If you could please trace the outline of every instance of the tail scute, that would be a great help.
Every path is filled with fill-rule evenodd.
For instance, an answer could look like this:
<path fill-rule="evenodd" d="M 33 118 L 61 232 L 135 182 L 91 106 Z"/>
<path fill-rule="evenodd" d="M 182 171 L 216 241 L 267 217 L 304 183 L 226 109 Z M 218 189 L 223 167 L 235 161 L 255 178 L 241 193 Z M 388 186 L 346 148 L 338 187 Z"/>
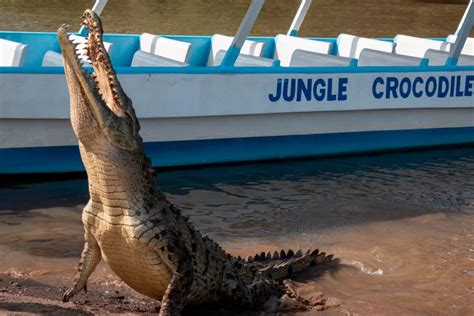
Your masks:
<path fill-rule="evenodd" d="M 286 253 L 283 249 L 279 252 L 275 250 L 273 254 L 272 255 L 271 252 L 264 253 L 266 252 L 262 252 L 259 254 L 254 255 L 256 256 L 251 256 L 247 257 L 247 262 L 268 262 L 278 260 L 287 260 L 287 259 L 303 257 L 304 256 L 303 251 L 304 250 L 300 249 L 295 253 L 292 249 L 289 249 Z M 309 254 L 312 251 L 308 250 L 305 254 Z"/>
<path fill-rule="evenodd" d="M 318 249 L 305 251 L 304 255 L 302 250 L 298 250 L 296 253 L 291 249 L 286 252 L 282 249 L 279 253 L 275 251 L 273 255 L 263 253 L 254 257 L 250 257 L 246 265 L 257 268 L 257 277 L 262 278 L 269 278 L 277 281 L 281 281 L 289 277 L 292 273 L 296 273 L 304 270 L 311 266 L 313 266 L 325 262 L 329 262 L 333 260 L 333 255 L 327 255 L 323 252 L 319 253 Z"/>

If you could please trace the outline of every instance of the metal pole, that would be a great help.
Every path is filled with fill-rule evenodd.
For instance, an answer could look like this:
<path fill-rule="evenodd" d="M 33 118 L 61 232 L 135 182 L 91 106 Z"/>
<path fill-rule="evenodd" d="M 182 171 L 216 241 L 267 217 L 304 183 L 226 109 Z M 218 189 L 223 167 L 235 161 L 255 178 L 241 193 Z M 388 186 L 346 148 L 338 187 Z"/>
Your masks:
<path fill-rule="evenodd" d="M 474 1 L 472 0 L 471 0 L 467 7 L 467 8 L 456 31 L 455 34 L 457 37 L 459 34 L 460 33 L 465 21 L 467 20 L 469 15 L 469 11 L 473 5 Z"/>
<path fill-rule="evenodd" d="M 92 9 L 96 14 L 100 16 L 108 1 L 109 0 L 96 0 Z M 78 32 L 82 35 L 85 35 L 87 32 L 87 30 L 83 24 Z"/>
<path fill-rule="evenodd" d="M 296 14 L 289 30 L 287 34 L 289 36 L 297 36 L 300 28 L 307 14 L 312 3 L 312 0 L 302 0 L 302 1 L 298 10 Z"/>
<path fill-rule="evenodd" d="M 253 0 L 248 9 L 235 36 L 231 45 L 223 59 L 221 66 L 233 66 L 239 55 L 242 47 L 245 41 L 254 25 L 259 14 L 264 4 L 265 0 Z"/>
<path fill-rule="evenodd" d="M 450 52 L 449 57 L 445 65 L 456 65 L 459 57 L 469 35 L 471 30 L 474 26 L 474 0 L 471 0 L 467 8 L 461 21 L 455 34 L 456 38 L 455 42 L 452 46 Z"/>

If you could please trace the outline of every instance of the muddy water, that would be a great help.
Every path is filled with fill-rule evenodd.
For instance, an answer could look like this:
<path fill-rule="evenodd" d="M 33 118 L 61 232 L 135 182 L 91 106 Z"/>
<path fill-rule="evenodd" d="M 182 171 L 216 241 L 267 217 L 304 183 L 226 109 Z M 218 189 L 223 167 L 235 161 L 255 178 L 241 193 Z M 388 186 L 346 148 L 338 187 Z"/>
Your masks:
<path fill-rule="evenodd" d="M 200 230 L 218 241 L 233 254 L 245 256 L 263 251 L 291 248 L 317 247 L 340 258 L 342 263 L 334 269 L 326 271 L 311 271 L 296 278 L 301 293 L 308 296 L 319 291 L 343 301 L 343 305 L 333 311 L 366 314 L 422 314 L 473 315 L 474 309 L 474 148 L 427 152 L 391 154 L 369 157 L 359 157 L 274 163 L 167 172 L 158 175 L 158 181 L 171 200 L 181 206 Z M 55 182 L 35 183 L 4 183 L 0 193 L 0 271 L 30 273 L 33 277 L 43 275 L 70 276 L 82 246 L 81 208 L 87 199 L 87 185 L 84 179 Z M 93 280 L 107 278 L 111 271 L 101 265 Z"/>
<path fill-rule="evenodd" d="M 350 33 L 362 36 L 391 37 L 399 33 L 427 37 L 445 37 L 455 31 L 468 1 L 462 0 L 315 0 L 301 29 L 301 36 L 335 37 L 340 33 Z M 143 0 L 111 0 L 103 14 L 104 25 L 107 32 L 116 32 L 135 33 L 148 32 L 160 34 L 234 34 L 251 0 L 177 0 L 173 1 Z M 55 31 L 62 23 L 68 23 L 72 26 L 78 25 L 78 18 L 86 7 L 91 6 L 94 1 L 76 0 L 63 1 L 53 0 L 0 0 L 0 30 Z M 286 33 L 301 0 L 268 0 L 252 32 L 253 35 L 272 36 L 279 33 Z"/>

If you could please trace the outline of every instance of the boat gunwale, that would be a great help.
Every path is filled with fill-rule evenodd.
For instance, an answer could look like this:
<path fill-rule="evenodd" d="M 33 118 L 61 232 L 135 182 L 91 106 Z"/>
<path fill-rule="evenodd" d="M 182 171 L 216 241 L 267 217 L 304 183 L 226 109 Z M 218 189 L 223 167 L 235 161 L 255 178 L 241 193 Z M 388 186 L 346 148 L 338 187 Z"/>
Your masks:
<path fill-rule="evenodd" d="M 296 74 L 353 74 L 376 73 L 417 73 L 440 72 L 451 72 L 474 71 L 474 66 L 396 66 L 354 67 L 205 67 L 191 66 L 189 67 L 114 67 L 117 74 L 137 75 L 162 74 L 185 74 L 208 75 L 231 74 L 283 74 L 287 75 Z M 64 67 L 0 67 L 0 74 L 64 74 Z"/>
<path fill-rule="evenodd" d="M 228 74 L 325 74 L 384 73 L 417 73 L 452 71 L 470 71 L 474 70 L 474 66 L 452 66 L 448 65 L 436 66 L 421 65 L 419 66 L 367 66 L 361 67 L 355 66 L 333 67 L 248 67 L 222 66 L 214 67 L 190 65 L 186 67 L 147 67 L 113 66 L 118 74 L 198 74 L 205 75 Z M 21 67 L 0 67 L 0 74 L 64 74 L 64 67 L 23 66 Z M 51 36 L 55 36 L 57 32 L 0 31 L 0 38 L 2 38 L 2 34 L 21 34 L 39 36 L 44 35 Z M 160 35 L 166 37 L 180 39 L 211 39 L 212 35 Z M 139 37 L 139 34 L 107 33 L 103 37 Z M 305 37 L 305 39 L 326 41 L 331 42 L 336 42 L 337 38 L 309 37 Z M 276 37 L 268 36 L 249 36 L 250 40 L 272 40 Z M 378 40 L 389 41 L 393 41 L 393 38 L 374 38 Z M 445 38 L 429 38 L 434 40 L 445 41 Z"/>

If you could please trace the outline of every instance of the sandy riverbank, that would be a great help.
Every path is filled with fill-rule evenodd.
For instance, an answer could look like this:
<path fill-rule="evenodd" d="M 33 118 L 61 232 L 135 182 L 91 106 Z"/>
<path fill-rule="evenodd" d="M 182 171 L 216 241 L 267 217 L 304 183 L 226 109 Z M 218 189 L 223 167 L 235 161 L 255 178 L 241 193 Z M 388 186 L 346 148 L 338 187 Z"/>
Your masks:
<path fill-rule="evenodd" d="M 472 191 L 474 175 L 474 151 L 469 150 L 408 154 L 394 154 L 368 158 L 356 158 L 325 161 L 305 161 L 234 167 L 223 167 L 162 173 L 159 177 L 160 186 L 172 201 L 183 208 L 185 213 L 200 231 L 214 239 L 231 254 L 244 257 L 257 253 L 282 249 L 317 248 L 342 259 L 337 268 L 319 273 L 316 268 L 294 278 L 303 297 L 320 295 L 337 298 L 342 305 L 324 312 L 329 314 L 390 315 L 473 315 L 474 246 L 474 196 Z M 76 303 L 62 304 L 61 295 L 71 284 L 83 245 L 82 207 L 87 198 L 87 184 L 84 179 L 57 182 L 6 184 L 0 190 L 0 303 L 0 313 L 47 313 L 54 310 L 64 315 L 155 312 L 158 304 L 136 293 L 119 281 L 105 264 L 101 263 L 91 277 L 88 294 L 80 293 L 75 299 Z M 222 312 L 216 307 L 200 312 L 205 315 L 233 315 L 228 311 Z M 197 310 L 191 309 L 187 315 L 195 315 Z"/>
<path fill-rule="evenodd" d="M 72 282 L 72 277 L 66 277 L 48 271 L 16 272 L 0 273 L 0 314 L 13 315 L 86 315 L 109 314 L 125 314 L 129 315 L 154 314 L 159 313 L 160 304 L 156 301 L 143 296 L 132 290 L 112 273 L 104 263 L 98 266 L 98 271 L 89 284 L 87 293 L 82 292 L 75 297 L 72 302 L 66 303 L 61 302 L 62 294 Z M 312 296 L 319 301 L 313 310 L 309 312 L 300 312 L 296 314 L 307 315 L 318 313 L 318 315 L 341 315 L 345 314 L 340 306 L 343 302 L 334 297 L 326 298 L 319 292 L 315 292 Z M 261 315 L 257 312 L 247 311 L 227 310 L 216 306 L 212 307 L 188 308 L 183 315 Z M 304 291 L 304 284 L 294 282 L 299 291 Z M 283 314 L 294 314 L 293 310 Z"/>

